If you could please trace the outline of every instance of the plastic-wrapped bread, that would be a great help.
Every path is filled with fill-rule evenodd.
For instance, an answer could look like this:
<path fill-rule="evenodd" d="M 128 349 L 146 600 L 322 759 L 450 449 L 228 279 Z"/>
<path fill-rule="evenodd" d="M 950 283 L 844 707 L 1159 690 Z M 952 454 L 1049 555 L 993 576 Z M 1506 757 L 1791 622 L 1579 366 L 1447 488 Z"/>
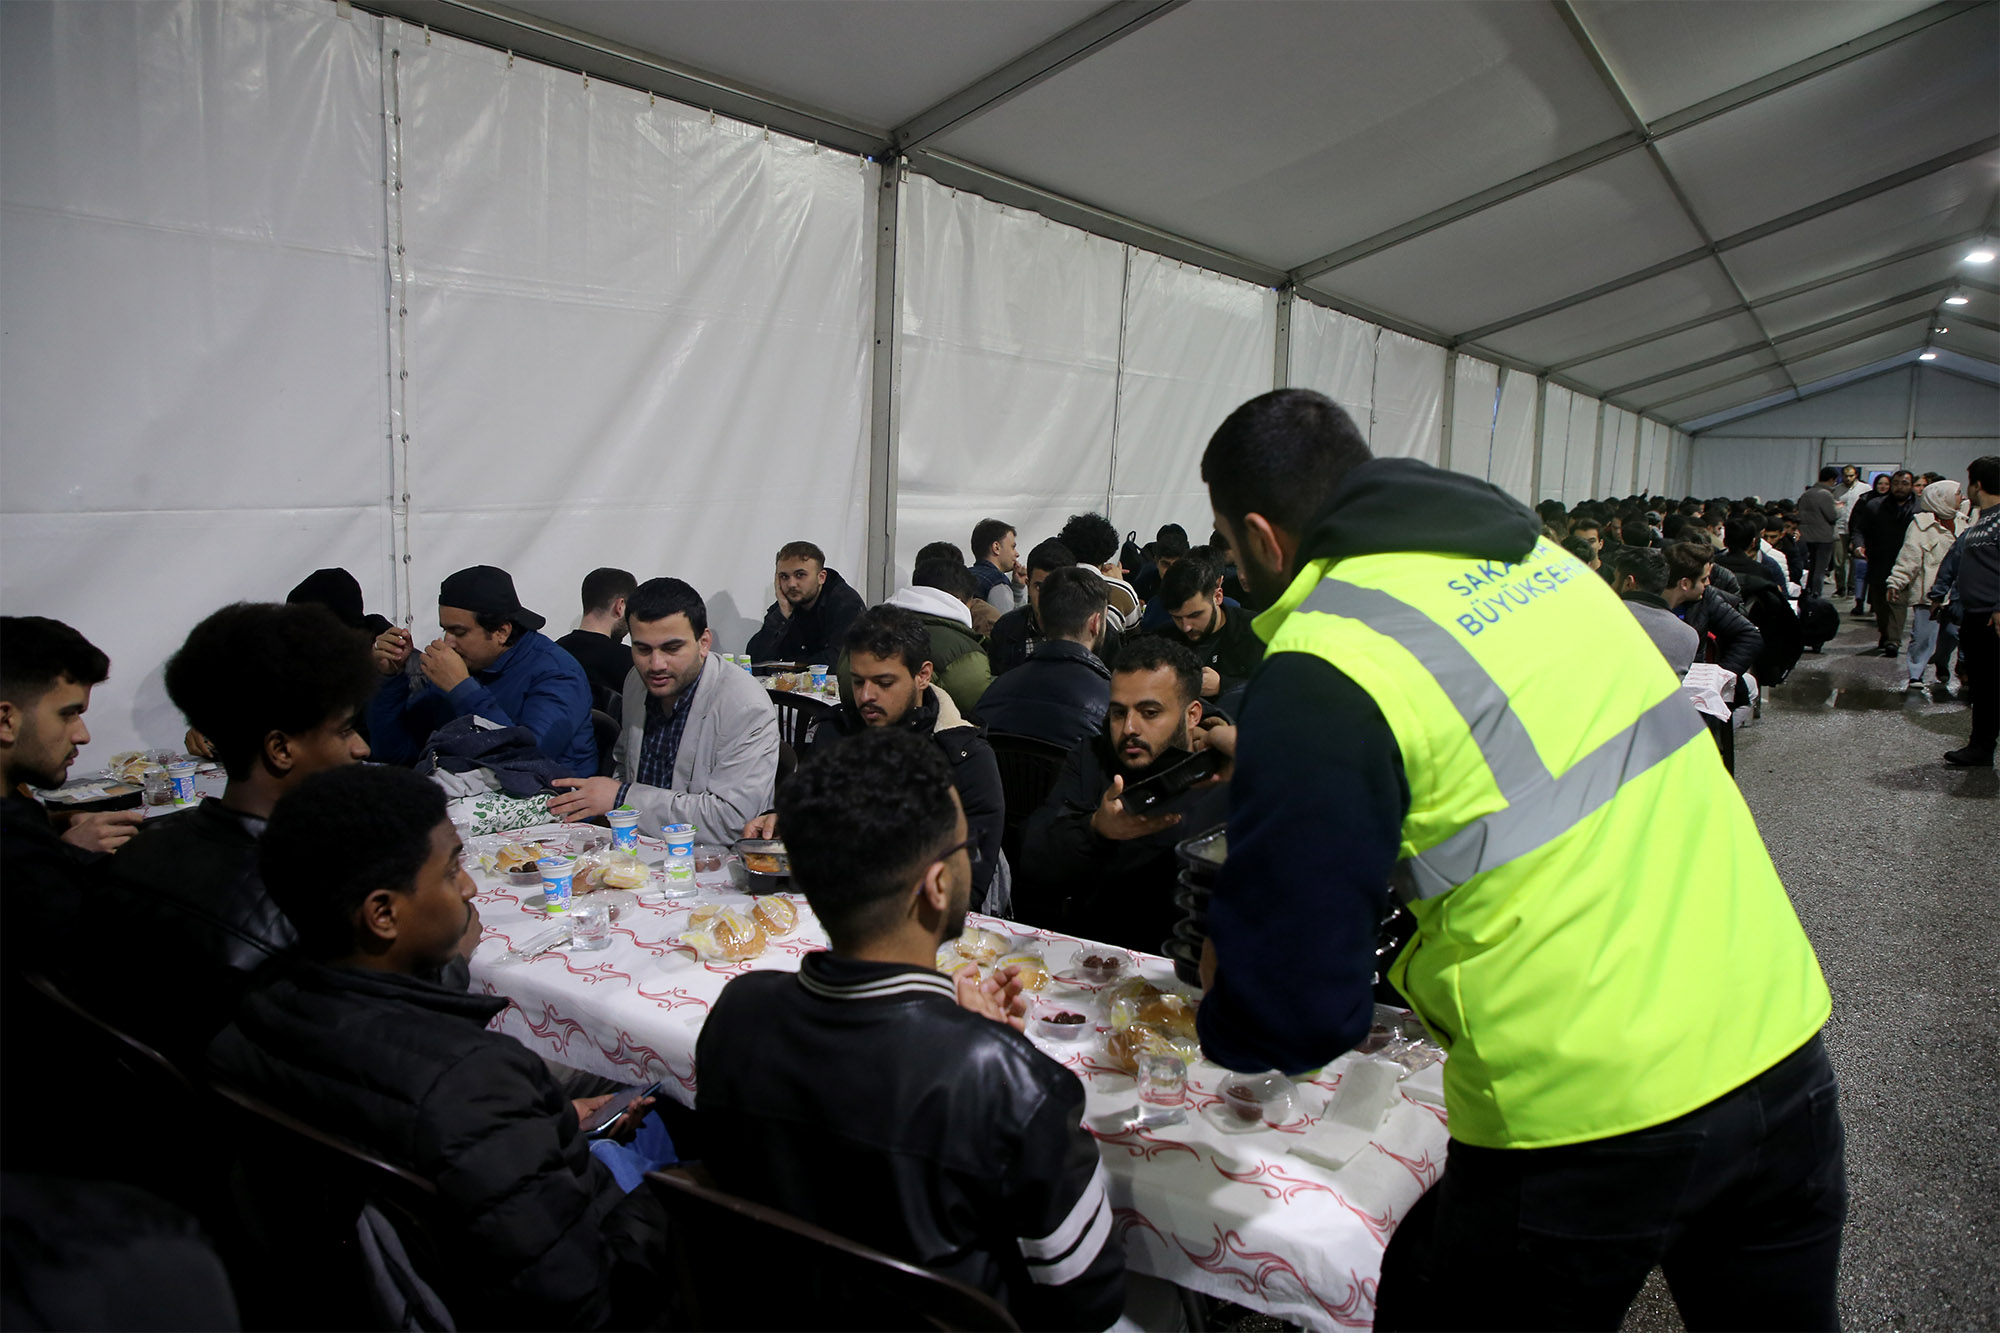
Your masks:
<path fill-rule="evenodd" d="M 957 950 L 965 959 L 985 966 L 998 958 L 1008 947 L 1007 939 L 995 932 L 983 928 L 967 926 L 957 941 Z"/>
<path fill-rule="evenodd" d="M 780 937 L 790 934 L 798 925 L 798 913 L 794 904 L 786 898 L 777 896 L 764 896 L 756 899 L 752 909 L 752 915 L 770 937 Z"/>
<path fill-rule="evenodd" d="M 736 907 L 718 907 L 712 904 L 698 909 L 690 916 L 690 927 L 681 934 L 682 942 L 691 946 L 704 958 L 737 961 L 760 956 L 766 947 L 767 939 L 764 929 L 752 915 Z"/>

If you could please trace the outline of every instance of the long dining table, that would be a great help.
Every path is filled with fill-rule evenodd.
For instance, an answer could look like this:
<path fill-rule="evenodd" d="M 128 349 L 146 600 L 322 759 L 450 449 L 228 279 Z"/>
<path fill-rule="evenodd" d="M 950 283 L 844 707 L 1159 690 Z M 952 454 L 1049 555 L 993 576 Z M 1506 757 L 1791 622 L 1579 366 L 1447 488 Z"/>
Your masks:
<path fill-rule="evenodd" d="M 1168 960 L 975 914 L 971 921 L 1041 951 L 1052 976 L 1043 998 L 1090 1015 L 1091 1031 L 1080 1041 L 1034 1041 L 1086 1085 L 1085 1126 L 1096 1139 L 1110 1178 L 1116 1234 L 1125 1247 L 1129 1267 L 1311 1329 L 1370 1328 L 1383 1250 L 1396 1225 L 1442 1169 L 1447 1136 L 1434 1067 L 1400 1089 L 1365 1146 L 1334 1171 L 1292 1152 L 1317 1123 L 1356 1056 L 1344 1056 L 1298 1085 L 1297 1113 L 1289 1122 L 1246 1130 L 1223 1106 L 1217 1087 L 1228 1072 L 1202 1059 L 1190 1064 L 1186 1123 L 1153 1128 L 1135 1124 L 1135 1079 L 1111 1063 L 1104 1044 L 1111 1028 L 1092 988 L 1054 980 L 1085 953 L 1123 952 L 1142 976 L 1167 990 L 1182 989 Z M 557 1062 L 633 1084 L 661 1081 L 674 1097 L 692 1106 L 697 1086 L 695 1038 L 727 981 L 750 970 L 791 970 L 827 941 L 802 896 L 789 895 L 799 910 L 799 927 L 747 962 L 708 961 L 680 939 L 692 907 L 742 894 L 740 868 L 699 876 L 696 897 L 665 901 L 652 894 L 605 891 L 619 906 L 609 947 L 592 953 L 564 946 L 524 959 L 517 950 L 552 928 L 534 890 L 512 887 L 491 871 L 474 868 L 483 936 L 472 961 L 473 986 L 509 1002 L 493 1025 Z M 563 833 L 552 827 L 501 835 L 524 841 Z M 658 845 L 646 839 L 644 855 L 658 856 Z"/>

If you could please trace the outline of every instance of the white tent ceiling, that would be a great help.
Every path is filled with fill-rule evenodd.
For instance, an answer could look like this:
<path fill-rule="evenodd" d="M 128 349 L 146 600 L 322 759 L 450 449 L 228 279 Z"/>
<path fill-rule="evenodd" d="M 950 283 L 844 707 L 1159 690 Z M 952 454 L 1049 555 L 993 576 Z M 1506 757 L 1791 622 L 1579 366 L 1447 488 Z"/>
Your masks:
<path fill-rule="evenodd" d="M 861 153 L 905 156 L 914 170 L 975 191 L 1521 369 L 1678 426 L 1797 394 L 1819 382 L 1934 347 L 1971 363 L 2000 364 L 2000 293 L 1994 264 L 1968 265 L 1965 254 L 2000 231 L 2000 28 L 1994 0 L 1732 0 L 1728 3 L 1397 3 L 1332 0 L 1032 0 L 522 0 L 507 9 L 478 0 L 375 0 L 373 8 Z"/>

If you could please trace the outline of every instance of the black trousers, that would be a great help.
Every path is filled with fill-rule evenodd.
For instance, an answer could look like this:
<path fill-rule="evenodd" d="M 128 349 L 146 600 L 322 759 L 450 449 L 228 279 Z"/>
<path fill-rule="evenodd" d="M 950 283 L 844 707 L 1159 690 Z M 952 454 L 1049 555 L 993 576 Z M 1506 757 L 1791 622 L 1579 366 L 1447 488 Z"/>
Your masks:
<path fill-rule="evenodd" d="M 1823 596 L 1823 582 L 1832 557 L 1834 546 L 1833 542 L 1806 542 L 1807 571 L 1803 589 L 1815 597 Z"/>
<path fill-rule="evenodd" d="M 1991 625 L 1990 614 L 1966 611 L 1961 622 L 1959 645 L 1966 675 L 1968 698 L 1972 713 L 1972 728 L 1967 748 L 1992 755 L 2000 736 L 2000 639 Z"/>
<path fill-rule="evenodd" d="M 1375 1322 L 1377 1331 L 1471 1329 L 1616 1329 L 1652 1267 L 1661 1264 L 1685 1324 L 1691 1331 L 1837 1328 L 1836 1277 L 1847 1199 L 1838 1085 L 1818 1035 L 1800 1050 L 1729 1094 L 1675 1121 L 1610 1139 L 1547 1149 L 1495 1150 L 1451 1142 L 1445 1172 L 1393 1234 L 1384 1258 Z"/>

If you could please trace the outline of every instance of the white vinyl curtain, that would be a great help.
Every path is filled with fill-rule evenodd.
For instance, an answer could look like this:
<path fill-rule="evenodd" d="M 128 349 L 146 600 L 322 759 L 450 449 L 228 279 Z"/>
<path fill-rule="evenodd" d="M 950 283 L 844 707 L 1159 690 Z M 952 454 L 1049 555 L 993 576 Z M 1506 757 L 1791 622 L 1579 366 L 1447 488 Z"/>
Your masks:
<path fill-rule="evenodd" d="M 1533 493 L 1533 469 L 1537 443 L 1535 439 L 1535 410 L 1538 382 L 1535 377 L 1514 368 L 1502 372 L 1494 428 L 1489 481 L 1524 502 L 1531 503 L 1537 498 Z"/>
<path fill-rule="evenodd" d="M 580 578 L 596 565 L 683 578 L 704 593 L 720 649 L 741 650 L 771 599 L 772 556 L 787 540 L 813 540 L 843 574 L 861 583 L 866 504 L 876 167 L 854 157 L 392 21 L 389 36 L 401 120 L 401 243 L 407 255 L 412 604 L 421 641 L 435 617 L 436 584 L 452 570 L 482 562 L 511 570 L 522 599 L 561 632 L 577 619 Z"/>
<path fill-rule="evenodd" d="M 1322 392 L 1348 412 L 1365 438 L 1370 439 L 1379 328 L 1362 320 L 1303 300 L 1294 300 L 1290 324 L 1290 363 L 1285 383 Z"/>
<path fill-rule="evenodd" d="M 906 581 L 919 547 L 943 539 L 966 549 L 974 523 L 991 515 L 1016 525 L 1021 547 L 1054 533 L 1069 513 L 1103 510 L 1110 475 L 1126 250 L 1117 243 L 909 175 L 906 179 L 899 241 L 902 253 L 896 581 Z"/>
<path fill-rule="evenodd" d="M 1567 508 L 1598 495 L 1595 472 L 1601 404 L 1599 400 L 1576 394 L 1570 401 L 1570 418 L 1564 462 L 1563 488 L 1560 497 Z"/>
<path fill-rule="evenodd" d="M 1816 477 L 1818 440 L 1792 437 L 1764 439 L 1737 437 L 1712 441 L 1700 440 L 1693 443 L 1691 492 L 1698 497 L 1726 497 L 1795 498 Z"/>
<path fill-rule="evenodd" d="M 1499 366 L 1461 354 L 1454 363 L 1453 409 L 1447 466 L 1453 470 L 1490 480 L 1500 374 Z"/>
<path fill-rule="evenodd" d="M 1538 448 L 1539 476 L 1537 502 L 1553 499 L 1561 502 L 1564 492 L 1564 474 L 1571 427 L 1571 406 L 1575 396 L 1570 390 L 1554 384 L 1548 384 L 1545 390 L 1542 428 Z"/>
<path fill-rule="evenodd" d="M 390 480 L 385 366 L 383 144 L 378 20 L 315 0 L 238 4 L 158 3 L 0 4 L 0 278 L 0 497 L 0 600 L 9 615 L 46 615 L 69 622 L 111 656 L 112 678 L 95 691 L 87 720 L 95 736 L 75 771 L 90 772 L 115 750 L 177 742 L 185 723 L 165 697 L 160 667 L 197 620 L 234 599 L 276 600 L 317 566 L 343 565 L 359 578 L 370 610 L 391 605 Z"/>
<path fill-rule="evenodd" d="M 1374 425 L 1370 435 L 1370 447 L 1377 456 L 1411 457 L 1441 466 L 1441 432 L 1445 353 L 1442 347 L 1384 328 L 1379 335 L 1373 406 Z"/>
<path fill-rule="evenodd" d="M 1277 298 L 1274 291 L 1133 249 L 1126 289 L 1124 352 L 1118 378 L 1118 403 L 1109 513 L 1121 532 L 1136 531 L 1143 547 L 1163 523 L 1180 522 L 1196 544 L 1204 541 L 1211 524 L 1211 511 L 1199 468 L 1202 453 L 1213 432 L 1237 405 L 1271 389 Z"/>

